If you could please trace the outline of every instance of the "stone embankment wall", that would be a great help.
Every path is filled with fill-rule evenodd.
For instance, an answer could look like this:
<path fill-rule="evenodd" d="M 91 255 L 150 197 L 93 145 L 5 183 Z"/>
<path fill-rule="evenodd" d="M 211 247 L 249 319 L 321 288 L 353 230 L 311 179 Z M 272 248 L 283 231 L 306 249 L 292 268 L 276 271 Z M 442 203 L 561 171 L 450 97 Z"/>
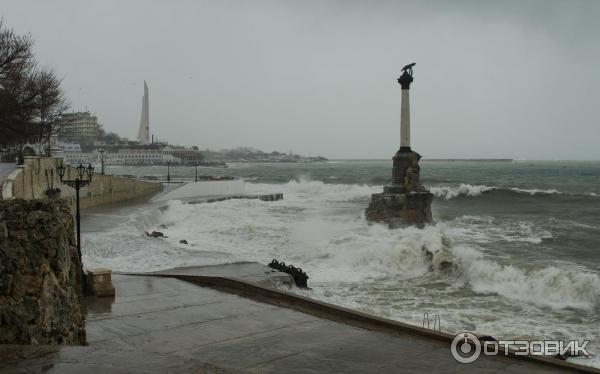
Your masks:
<path fill-rule="evenodd" d="M 60 197 L 74 201 L 75 189 L 61 184 L 55 168 L 62 162 L 62 158 L 46 157 L 26 157 L 23 165 L 8 176 L 2 188 L 2 199 L 20 198 L 25 200 L 45 198 L 48 188 L 59 188 L 61 192 Z M 162 191 L 162 183 L 157 183 L 107 175 L 100 175 L 97 169 L 90 185 L 80 190 L 80 203 L 83 208 L 96 205 L 123 201 L 151 195 Z M 75 179 L 76 172 L 75 168 L 67 166 L 64 179 Z"/>
<path fill-rule="evenodd" d="M 74 345 L 85 344 L 86 340 L 82 290 L 82 266 L 76 248 L 73 227 L 73 220 L 69 204 L 66 200 L 37 200 L 27 201 L 19 199 L 0 201 L 0 344 L 65 344 Z"/>

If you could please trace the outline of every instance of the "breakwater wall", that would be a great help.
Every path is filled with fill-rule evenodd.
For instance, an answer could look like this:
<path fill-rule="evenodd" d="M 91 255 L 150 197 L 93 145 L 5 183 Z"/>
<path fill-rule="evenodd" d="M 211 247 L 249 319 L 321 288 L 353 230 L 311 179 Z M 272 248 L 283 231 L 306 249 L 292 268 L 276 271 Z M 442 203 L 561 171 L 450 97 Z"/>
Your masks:
<path fill-rule="evenodd" d="M 85 344 L 86 340 L 82 288 L 82 266 L 77 251 L 73 230 L 73 218 L 67 200 L 14 200 L 0 201 L 0 344 L 57 344 L 78 345 Z"/>
<path fill-rule="evenodd" d="M 75 190 L 61 183 L 56 168 L 62 162 L 62 158 L 52 157 L 26 157 L 23 165 L 8 175 L 2 187 L 2 199 L 6 200 L 16 198 L 28 200 L 45 198 L 47 189 L 57 188 L 61 190 L 60 197 L 70 200 L 72 204 L 75 197 Z M 91 183 L 80 190 L 80 203 L 83 208 L 102 204 L 115 203 L 151 195 L 162 191 L 163 184 L 109 175 L 100 175 L 98 170 L 94 175 Z M 66 166 L 64 179 L 75 179 L 76 173 L 75 167 Z"/>

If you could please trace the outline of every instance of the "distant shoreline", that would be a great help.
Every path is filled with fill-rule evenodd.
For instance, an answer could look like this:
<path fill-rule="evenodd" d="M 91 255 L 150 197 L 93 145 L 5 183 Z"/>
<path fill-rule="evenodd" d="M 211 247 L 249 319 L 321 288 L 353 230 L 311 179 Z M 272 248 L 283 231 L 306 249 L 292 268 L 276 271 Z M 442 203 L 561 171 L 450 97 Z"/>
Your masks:
<path fill-rule="evenodd" d="M 513 159 L 422 159 L 422 161 L 446 162 L 505 162 L 510 163 L 514 161 Z"/>
<path fill-rule="evenodd" d="M 510 163 L 514 162 L 514 159 L 469 159 L 451 158 L 446 159 L 421 159 L 421 162 L 501 162 Z M 328 159 L 331 161 L 391 161 L 391 157 L 390 159 Z"/>

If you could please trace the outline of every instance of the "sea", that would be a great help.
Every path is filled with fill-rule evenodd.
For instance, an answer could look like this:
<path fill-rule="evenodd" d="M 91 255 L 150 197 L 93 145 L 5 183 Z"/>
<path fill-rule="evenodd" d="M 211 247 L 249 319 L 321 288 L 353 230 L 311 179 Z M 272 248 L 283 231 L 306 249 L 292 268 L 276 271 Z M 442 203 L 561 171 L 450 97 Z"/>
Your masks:
<path fill-rule="evenodd" d="M 222 175 L 244 178 L 247 193 L 284 193 L 282 201 L 231 200 L 202 204 L 188 204 L 176 200 L 155 204 L 145 203 L 121 208 L 116 212 L 93 211 L 84 214 L 83 261 L 87 267 L 105 266 L 117 271 L 149 271 L 176 267 L 254 261 L 265 263 L 275 259 L 300 267 L 309 275 L 310 290 L 292 289 L 302 295 L 383 317 L 422 326 L 426 313 L 430 321 L 439 316 L 442 331 L 450 333 L 470 331 L 503 339 L 562 339 L 589 340 L 588 350 L 600 354 L 600 161 L 523 161 L 503 162 L 421 161 L 421 181 L 435 196 L 432 207 L 435 223 L 420 229 L 411 227 L 391 230 L 383 224 L 369 224 L 363 215 L 372 194 L 380 192 L 391 179 L 391 160 L 341 160 L 324 163 L 231 163 L 229 168 L 198 168 L 199 175 Z M 143 167 L 109 166 L 106 171 L 113 174 L 144 176 L 166 176 L 166 166 Z M 172 178 L 194 180 L 195 167 L 170 167 Z M 574 359 L 577 363 L 600 367 L 600 357 Z M 151 230 L 163 231 L 168 239 L 147 238 L 144 233 Z M 94 222 L 94 216 L 114 217 L 86 230 L 86 222 Z M 179 244 L 183 238 L 190 244 Z"/>

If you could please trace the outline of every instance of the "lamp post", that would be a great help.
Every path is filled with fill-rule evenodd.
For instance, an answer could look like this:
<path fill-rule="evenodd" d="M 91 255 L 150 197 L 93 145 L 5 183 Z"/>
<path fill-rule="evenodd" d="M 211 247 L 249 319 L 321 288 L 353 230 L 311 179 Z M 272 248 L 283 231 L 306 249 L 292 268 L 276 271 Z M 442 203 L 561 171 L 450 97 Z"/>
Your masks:
<path fill-rule="evenodd" d="M 171 162 L 169 159 L 167 162 L 168 173 L 167 178 L 167 183 L 170 183 L 170 166 Z"/>
<path fill-rule="evenodd" d="M 86 167 L 81 164 L 75 168 L 77 173 L 75 180 L 64 180 L 64 177 L 66 169 L 61 163 L 57 168 L 61 183 L 65 184 L 75 189 L 76 193 L 76 239 L 78 255 L 81 263 L 82 263 L 81 241 L 80 236 L 80 188 L 87 186 L 92 180 L 94 169 L 90 164 Z M 83 288 L 85 291 L 85 273 L 82 272 L 83 284 Z"/>
<path fill-rule="evenodd" d="M 99 151 L 101 155 L 101 175 L 105 175 L 104 166 L 104 157 L 103 155 L 105 151 L 104 148 L 100 148 Z"/>
<path fill-rule="evenodd" d="M 195 163 L 195 182 L 199 181 L 198 180 L 198 168 L 199 164 L 197 163 Z"/>

